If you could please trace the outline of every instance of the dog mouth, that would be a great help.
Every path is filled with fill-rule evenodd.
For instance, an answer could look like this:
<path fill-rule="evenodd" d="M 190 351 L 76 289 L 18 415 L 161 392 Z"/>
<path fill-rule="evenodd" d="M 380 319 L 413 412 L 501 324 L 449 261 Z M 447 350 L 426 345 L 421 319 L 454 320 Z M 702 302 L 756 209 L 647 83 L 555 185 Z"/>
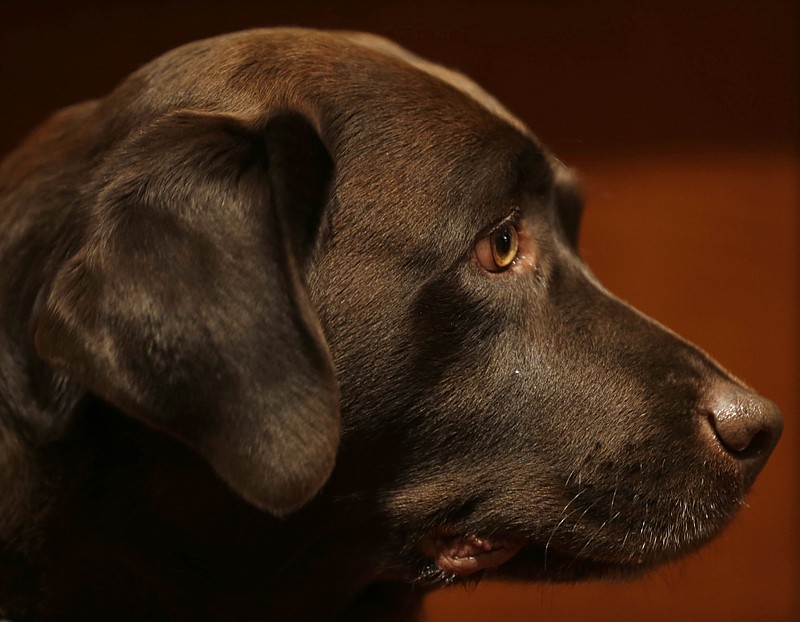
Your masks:
<path fill-rule="evenodd" d="M 513 558 L 523 547 L 525 543 L 521 540 L 479 536 L 474 534 L 460 535 L 450 535 L 442 533 L 427 538 L 419 545 L 423 554 L 432 561 L 441 572 L 453 577 L 466 577 L 483 570 L 497 567 Z"/>
<path fill-rule="evenodd" d="M 419 545 L 419 549 L 432 565 L 421 575 L 426 579 L 451 583 L 488 570 L 497 576 L 525 580 L 570 581 L 600 577 L 610 577 L 625 578 L 638 575 L 661 562 L 643 557 L 631 559 L 593 559 L 582 552 L 577 554 L 558 549 L 538 546 L 522 538 L 504 537 L 486 537 L 473 534 L 461 535 L 439 534 L 425 538 Z"/>

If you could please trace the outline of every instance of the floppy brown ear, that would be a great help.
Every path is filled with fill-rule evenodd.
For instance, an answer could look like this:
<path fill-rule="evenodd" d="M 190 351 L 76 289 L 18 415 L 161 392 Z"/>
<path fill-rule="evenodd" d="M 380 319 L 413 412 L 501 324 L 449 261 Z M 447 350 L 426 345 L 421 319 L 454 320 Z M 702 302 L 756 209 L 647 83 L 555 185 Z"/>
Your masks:
<path fill-rule="evenodd" d="M 258 129 L 230 117 L 182 111 L 162 118 L 132 136 L 105 158 L 90 195 L 95 197 L 83 237 L 70 259 L 59 269 L 36 329 L 36 345 L 40 356 L 106 402 L 195 448 L 233 489 L 254 504 L 280 516 L 305 504 L 324 484 L 333 468 L 339 437 L 339 393 L 328 348 L 304 284 L 304 266 L 314 247 L 327 198 L 333 163 L 314 129 L 298 115 L 282 115 Z"/>

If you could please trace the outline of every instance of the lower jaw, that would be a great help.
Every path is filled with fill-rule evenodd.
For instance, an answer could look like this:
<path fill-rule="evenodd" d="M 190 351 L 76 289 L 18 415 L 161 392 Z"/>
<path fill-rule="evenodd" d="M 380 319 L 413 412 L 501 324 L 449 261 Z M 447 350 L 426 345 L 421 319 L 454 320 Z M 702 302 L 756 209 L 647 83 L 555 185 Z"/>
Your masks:
<path fill-rule="evenodd" d="M 543 546 L 517 538 L 485 538 L 472 535 L 453 535 L 453 531 L 444 531 L 423 541 L 419 549 L 432 563 L 429 568 L 438 570 L 437 580 L 453 581 L 472 576 L 543 582 L 571 582 L 594 579 L 626 580 L 635 578 L 654 568 L 685 556 L 700 548 L 719 532 L 725 523 L 718 524 L 711 523 L 667 547 L 658 546 L 657 542 L 628 542 L 625 552 L 618 547 L 591 551 L 585 548 L 573 551 L 557 546 Z"/>
<path fill-rule="evenodd" d="M 437 583 L 443 580 L 449 583 L 465 579 L 497 578 L 501 579 L 559 583 L 597 579 L 616 580 L 631 580 L 670 560 L 682 555 L 678 552 L 672 555 L 667 553 L 650 557 L 621 560 L 609 560 L 595 559 L 554 550 L 520 543 L 506 542 L 481 555 L 456 558 L 433 554 L 428 550 L 426 554 L 436 572 L 428 571 L 427 576 Z"/>
<path fill-rule="evenodd" d="M 635 578 L 663 563 L 667 559 L 640 559 L 621 561 L 599 560 L 541 548 L 528 547 L 521 550 L 516 556 L 501 567 L 496 568 L 496 576 L 502 578 L 544 582 L 571 582 L 595 579 L 625 580 Z"/>

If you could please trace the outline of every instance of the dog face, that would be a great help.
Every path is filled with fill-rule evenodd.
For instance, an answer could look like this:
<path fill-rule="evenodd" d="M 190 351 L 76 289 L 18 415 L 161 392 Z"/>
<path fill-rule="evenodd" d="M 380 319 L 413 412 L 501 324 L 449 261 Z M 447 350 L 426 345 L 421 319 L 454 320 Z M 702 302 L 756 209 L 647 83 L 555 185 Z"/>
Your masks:
<path fill-rule="evenodd" d="M 38 287 L 30 295 L 30 320 L 47 404 L 66 416 L 99 402 L 191 447 L 237 495 L 286 522 L 264 519 L 263 528 L 279 532 L 324 519 L 343 537 L 368 542 L 360 580 L 445 581 L 484 571 L 541 581 L 632 573 L 696 549 L 727 524 L 780 435 L 781 418 L 773 404 L 752 394 L 703 353 L 603 290 L 576 251 L 582 200 L 570 175 L 509 113 L 465 77 L 429 64 L 378 38 L 290 31 L 247 33 L 184 47 L 136 73 L 106 100 L 74 111 L 36 138 L 6 171 L 31 170 L 31 178 L 5 200 L 5 218 L 21 221 L 12 250 L 48 235 L 51 256 L 33 267 Z M 56 212 L 65 228 L 55 233 L 41 223 Z M 50 150 L 44 164 L 25 155 Z"/>
<path fill-rule="evenodd" d="M 368 151 L 373 168 L 343 165 L 337 190 L 338 210 L 331 215 L 331 239 L 309 275 L 309 287 L 329 341 L 342 392 L 344 435 L 334 484 L 365 481 L 356 474 L 371 465 L 362 490 L 375 490 L 391 530 L 401 526 L 403 543 L 418 542 L 417 573 L 447 580 L 491 567 L 502 575 L 539 579 L 567 579 L 638 571 L 698 548 L 729 521 L 781 431 L 775 406 L 752 395 L 705 354 L 604 291 L 576 252 L 582 200 L 571 176 L 525 130 L 478 90 L 456 85 L 471 96 L 452 101 L 450 115 L 427 114 L 427 126 L 414 134 L 413 158 L 406 158 L 409 136 L 394 138 L 393 129 L 410 102 L 399 102 L 380 123 L 379 146 Z M 725 425 L 733 411 L 748 410 L 746 432 Z"/>

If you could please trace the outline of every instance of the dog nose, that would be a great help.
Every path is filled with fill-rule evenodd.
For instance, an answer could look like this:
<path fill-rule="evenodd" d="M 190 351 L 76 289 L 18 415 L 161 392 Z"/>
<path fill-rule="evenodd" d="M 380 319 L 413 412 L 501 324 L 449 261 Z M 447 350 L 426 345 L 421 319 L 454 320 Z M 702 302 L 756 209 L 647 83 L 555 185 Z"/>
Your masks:
<path fill-rule="evenodd" d="M 716 387 L 708 405 L 709 421 L 721 445 L 733 456 L 742 459 L 756 458 L 763 465 L 777 443 L 783 428 L 783 418 L 776 404 L 739 386 L 725 383 Z"/>

